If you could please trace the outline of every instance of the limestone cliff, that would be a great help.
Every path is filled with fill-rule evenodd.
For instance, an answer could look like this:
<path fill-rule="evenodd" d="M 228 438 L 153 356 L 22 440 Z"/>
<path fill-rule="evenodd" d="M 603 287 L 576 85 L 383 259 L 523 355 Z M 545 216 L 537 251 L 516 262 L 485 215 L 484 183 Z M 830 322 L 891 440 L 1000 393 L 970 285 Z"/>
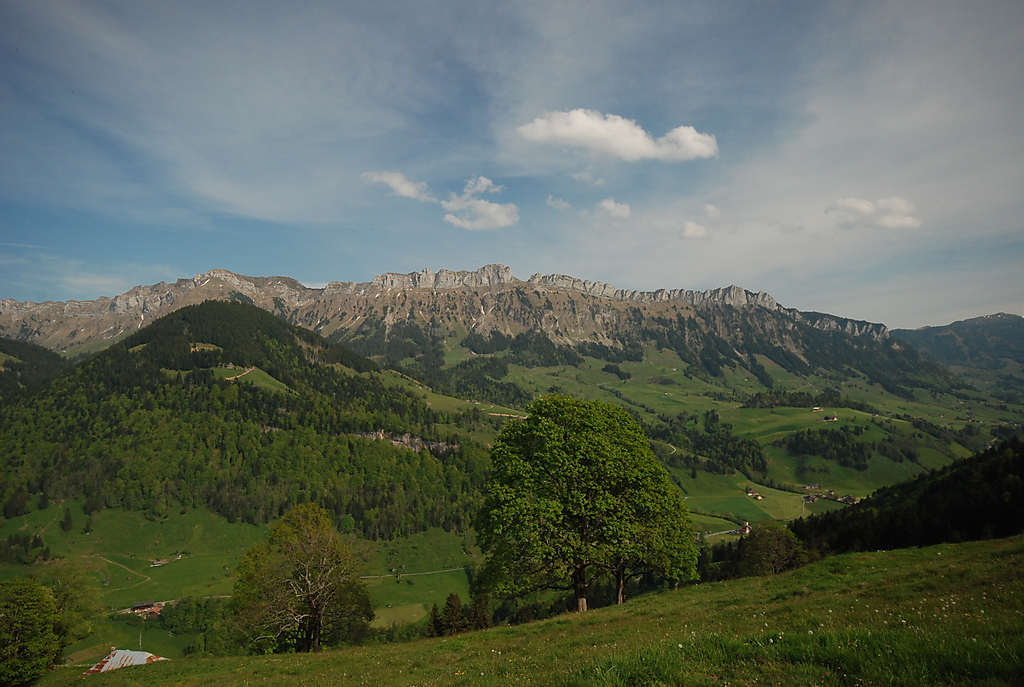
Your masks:
<path fill-rule="evenodd" d="M 589 341 L 613 346 L 648 320 L 688 317 L 719 337 L 735 339 L 736 316 L 742 313 L 743 327 L 757 329 L 779 346 L 796 351 L 801 347 L 789 333 L 797 322 L 825 331 L 836 331 L 883 341 L 889 334 L 883 325 L 782 308 L 767 292 L 754 293 L 736 286 L 704 291 L 676 289 L 649 292 L 618 289 L 611 285 L 562 275 L 533 275 L 527 280 L 517 279 L 506 265 L 488 265 L 474 271 L 425 270 L 406 274 L 386 273 L 366 282 L 332 282 L 322 289 L 309 288 L 294 279 L 283 277 L 250 277 L 219 269 L 175 282 L 136 287 L 116 297 L 82 301 L 36 303 L 0 300 L 0 335 L 74 354 L 99 348 L 175 309 L 211 299 L 246 301 L 338 341 L 382 326 L 386 332 L 397 322 L 412 320 L 455 331 L 501 332 L 510 336 L 531 329 L 543 331 L 554 341 L 569 344 Z"/>

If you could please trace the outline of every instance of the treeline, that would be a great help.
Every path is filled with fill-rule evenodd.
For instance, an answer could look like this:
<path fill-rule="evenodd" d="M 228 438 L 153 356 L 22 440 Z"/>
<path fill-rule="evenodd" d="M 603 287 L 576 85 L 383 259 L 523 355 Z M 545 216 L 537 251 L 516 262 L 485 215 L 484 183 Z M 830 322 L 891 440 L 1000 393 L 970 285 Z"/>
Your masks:
<path fill-rule="evenodd" d="M 789 528 L 809 547 L 826 554 L 899 548 L 1012 536 L 1024 532 L 1024 444 L 1015 438 L 975 456 L 957 461 L 935 472 L 925 472 L 901 483 L 880 489 L 869 498 L 854 506 L 793 521 Z"/>
<path fill-rule="evenodd" d="M 422 382 L 441 394 L 474 400 L 483 400 L 506 406 L 521 408 L 527 405 L 532 397 L 516 384 L 500 381 L 508 374 L 508 364 L 505 360 L 492 357 L 466 360 L 449 368 L 445 368 L 443 333 L 434 321 L 428 327 L 411 320 L 404 320 L 385 327 L 383 321 L 368 321 L 361 324 L 348 343 L 357 353 L 381 357 L 384 364 Z"/>
<path fill-rule="evenodd" d="M 51 554 L 49 547 L 45 545 L 39 534 L 33 535 L 25 533 L 13 533 L 8 536 L 6 540 L 0 540 L 0 562 L 16 563 L 30 565 L 39 560 L 46 561 L 50 560 Z"/>
<path fill-rule="evenodd" d="M 61 355 L 37 345 L 0 337 L 0 402 L 9 401 L 19 395 L 30 394 L 41 388 L 46 381 L 62 372 L 69 364 Z"/>
<path fill-rule="evenodd" d="M 328 362 L 345 358 L 352 367 L 363 363 L 309 331 L 295 328 L 254 307 L 216 301 L 176 311 L 57 378 L 42 392 L 0 409 L 0 501 L 8 517 L 22 514 L 35 506 L 27 494 L 45 494 L 54 500 L 83 495 L 98 497 L 104 506 L 139 510 L 156 519 L 178 504 L 210 508 L 233 521 L 268 522 L 296 503 L 315 500 L 327 507 L 338 521 L 349 514 L 366 537 L 388 538 L 436 526 L 453 529 L 466 527 L 478 507 L 489 464 L 486 448 L 459 437 L 439 435 L 436 414 L 420 398 L 403 389 L 385 385 L 377 376 L 338 373 Z M 259 367 L 290 386 L 290 393 L 276 392 L 245 383 L 217 380 L 207 365 L 228 363 Z M 417 452 L 350 434 L 380 430 L 444 441 L 449 447 Z"/>
<path fill-rule="evenodd" d="M 750 396 L 741 407 L 750 408 L 796 407 L 801 408 L 814 407 L 847 408 L 873 414 L 880 413 L 875 407 L 843 396 L 835 389 L 826 389 L 819 394 L 796 391 L 783 391 L 771 390 L 767 392 L 760 392 Z"/>
<path fill-rule="evenodd" d="M 955 459 L 950 447 L 954 442 L 969 447 L 979 442 L 970 440 L 980 433 L 977 428 L 969 425 L 960 430 L 950 430 L 910 416 L 894 416 L 910 422 L 915 431 L 908 434 L 902 431 L 890 420 L 871 420 L 874 424 L 886 431 L 887 435 L 883 440 L 873 442 L 860 440 L 865 432 L 865 426 L 844 424 L 838 428 L 808 429 L 792 433 L 774 442 L 775 446 L 784 448 L 792 455 L 798 457 L 817 456 L 840 465 L 863 471 L 869 467 L 869 461 L 875 453 L 900 464 L 905 461 L 920 463 L 920 449 L 932 449 Z"/>
<path fill-rule="evenodd" d="M 530 368 L 566 365 L 580 365 L 583 361 L 583 357 L 572 348 L 555 344 L 545 333 L 535 330 L 529 330 L 511 337 L 496 331 L 491 332 L 486 338 L 477 332 L 470 332 L 462 341 L 463 346 L 478 354 L 493 354 L 506 350 L 510 352 L 503 358 L 508 362 Z"/>
<path fill-rule="evenodd" d="M 755 440 L 738 437 L 732 433 L 732 424 L 721 422 L 718 411 L 710 410 L 705 413 L 702 425 L 696 417 L 683 412 L 675 416 L 660 415 L 661 425 L 647 424 L 644 428 L 650 438 L 670 444 L 681 450 L 674 454 L 658 456 L 671 467 L 682 469 L 701 469 L 711 473 L 724 474 L 754 471 L 764 473 L 767 469 L 767 456 L 759 443 Z"/>
<path fill-rule="evenodd" d="M 923 472 L 908 480 L 879 490 L 858 504 L 842 509 L 795 520 L 786 527 L 772 521 L 758 522 L 752 533 L 735 541 L 702 547 L 698 568 L 701 581 L 705 582 L 757 575 L 769 575 L 795 568 L 822 557 L 851 552 L 883 550 L 1006 537 L 1024 533 L 1024 443 L 1016 438 L 936 471 Z"/>
<path fill-rule="evenodd" d="M 872 443 L 859 441 L 855 438 L 864 434 L 864 427 L 844 425 L 838 429 L 806 430 L 795 432 L 776 442 L 777 445 L 784 447 L 795 456 L 815 455 L 843 466 L 863 471 L 867 469 L 869 461 L 875 451 Z M 911 457 L 915 463 L 918 456 L 914 452 Z"/>
<path fill-rule="evenodd" d="M 698 317 L 679 315 L 675 318 L 646 317 L 637 310 L 634 315 L 637 326 L 634 342 L 651 342 L 661 349 L 674 350 L 690 367 L 688 372 L 720 377 L 725 368 L 745 368 L 770 390 L 774 386 L 771 376 L 757 360 L 756 354 L 769 358 L 789 372 L 804 376 L 816 374 L 837 379 L 847 379 L 849 368 L 866 374 L 870 383 L 878 383 L 889 392 L 905 398 L 913 398 L 912 387 L 943 389 L 961 388 L 964 383 L 955 378 L 942 365 L 923 356 L 910 347 L 889 339 L 877 339 L 869 335 L 852 336 L 840 331 L 826 331 L 811 324 L 819 318 L 815 313 L 803 313 L 798 317 L 782 311 L 769 311 L 759 308 L 739 308 L 717 305 L 702 308 Z M 715 332 L 734 332 L 729 341 Z"/>

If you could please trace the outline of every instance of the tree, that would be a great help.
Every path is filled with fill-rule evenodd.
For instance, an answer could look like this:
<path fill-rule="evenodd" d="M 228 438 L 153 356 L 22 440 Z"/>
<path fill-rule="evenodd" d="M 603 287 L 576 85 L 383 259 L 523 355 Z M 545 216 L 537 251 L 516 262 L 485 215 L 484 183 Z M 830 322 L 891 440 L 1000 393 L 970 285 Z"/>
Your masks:
<path fill-rule="evenodd" d="M 314 504 L 301 504 L 288 511 L 272 529 L 267 541 L 254 545 L 239 563 L 232 601 L 236 623 L 259 647 L 274 650 L 319 651 L 324 637 L 333 642 L 348 641 L 365 628 L 373 616 L 365 586 L 355 575 L 355 561 L 351 548 L 336 531 L 325 510 Z"/>
<path fill-rule="evenodd" d="M 651 469 L 636 492 L 628 500 L 627 510 L 620 520 L 620 529 L 611 536 L 613 548 L 610 560 L 606 565 L 615 578 L 618 604 L 625 603 L 627 580 L 649 573 L 658 573 L 675 582 L 695 578 L 698 549 L 686 506 L 678 489 L 671 482 L 664 469 Z"/>
<path fill-rule="evenodd" d="M 447 598 L 444 608 L 441 614 L 441 621 L 444 635 L 454 635 L 466 632 L 469 628 L 465 615 L 462 602 L 458 594 L 453 591 Z"/>
<path fill-rule="evenodd" d="M 807 553 L 803 545 L 793 532 L 775 521 L 766 521 L 759 524 L 750 535 L 741 540 L 739 555 L 739 572 L 741 576 L 761 576 L 772 575 L 801 566 L 807 562 Z"/>
<path fill-rule="evenodd" d="M 40 676 L 55 660 L 61 648 L 59 640 L 54 630 L 57 614 L 52 594 L 47 588 L 32 580 L 24 578 L 13 578 L 0 583 L 0 685 L 20 685 Z"/>
<path fill-rule="evenodd" d="M 93 621 L 102 616 L 103 611 L 99 599 L 98 590 L 89 573 L 89 567 L 82 561 L 64 558 L 59 558 L 37 567 L 34 576 L 38 582 L 49 588 L 53 596 L 57 615 L 55 629 L 62 647 L 93 632 Z"/>
<path fill-rule="evenodd" d="M 445 635 L 444 624 L 439 610 L 435 602 L 431 607 L 426 628 L 426 635 L 429 637 L 436 637 Z"/>
<path fill-rule="evenodd" d="M 470 614 L 468 620 L 472 630 L 480 630 L 490 628 L 492 621 L 492 614 L 490 609 L 489 596 L 486 591 L 482 590 L 476 590 L 471 594 L 470 607 Z"/>
<path fill-rule="evenodd" d="M 61 522 L 61 529 L 66 532 L 70 532 L 73 527 L 73 520 L 70 509 L 66 507 L 63 520 Z"/>
<path fill-rule="evenodd" d="M 664 468 L 657 462 L 639 425 L 623 408 L 603 402 L 580 400 L 560 395 L 548 395 L 532 403 L 527 420 L 505 424 L 492 449 L 493 472 L 477 525 L 481 547 L 489 556 L 483 573 L 497 594 L 512 595 L 543 589 L 572 589 L 578 612 L 587 610 L 587 591 L 599 576 L 615 570 L 622 586 L 631 573 L 656 570 L 676 579 L 694 575 L 696 552 L 686 507 Z"/>

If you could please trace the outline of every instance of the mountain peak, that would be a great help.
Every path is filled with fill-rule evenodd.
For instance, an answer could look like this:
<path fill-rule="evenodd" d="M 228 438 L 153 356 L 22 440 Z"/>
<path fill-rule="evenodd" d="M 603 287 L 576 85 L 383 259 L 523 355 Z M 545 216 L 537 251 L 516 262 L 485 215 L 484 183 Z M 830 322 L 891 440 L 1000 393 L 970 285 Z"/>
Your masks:
<path fill-rule="evenodd" d="M 217 268 L 187 279 L 134 288 L 113 298 L 37 304 L 0 300 L 0 334 L 65 352 L 90 350 L 120 338 L 177 309 L 209 300 L 240 300 L 268 310 L 289 321 L 330 336 L 352 336 L 360 328 L 380 319 L 389 327 L 395 321 L 430 312 L 447 320 L 467 316 L 464 325 L 475 331 L 499 330 L 509 334 L 534 327 L 548 332 L 558 340 L 593 339 L 603 342 L 605 324 L 635 306 L 674 318 L 681 312 L 723 307 L 760 308 L 801 320 L 819 329 L 884 339 L 888 334 L 885 326 L 815 313 L 803 313 L 780 306 L 771 295 L 734 286 L 698 291 L 683 289 L 631 290 L 561 274 L 535 274 L 525 281 L 516 277 L 507 265 L 490 264 L 473 271 L 431 270 L 380 274 L 368 282 L 331 282 L 323 288 L 310 288 L 287 276 L 252 277 Z"/>

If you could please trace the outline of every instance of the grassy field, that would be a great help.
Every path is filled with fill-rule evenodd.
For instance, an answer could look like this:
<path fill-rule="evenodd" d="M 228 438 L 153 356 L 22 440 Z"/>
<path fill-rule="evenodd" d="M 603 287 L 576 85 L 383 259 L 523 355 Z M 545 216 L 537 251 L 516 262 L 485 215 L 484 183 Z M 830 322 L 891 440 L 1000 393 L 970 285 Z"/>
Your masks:
<path fill-rule="evenodd" d="M 441 608 L 450 593 L 458 593 L 465 604 L 469 599 L 469 579 L 466 568 L 480 562 L 480 550 L 473 545 L 471 536 L 449 533 L 437 528 L 431 528 L 426 532 L 387 542 L 375 542 L 366 566 L 367 582 L 376 615 L 373 625 L 383 627 L 391 624 L 414 623 L 425 618 L 432 603 Z"/>
<path fill-rule="evenodd" d="M 249 547 L 266 536 L 266 528 L 239 523 L 230 524 L 222 517 L 205 510 L 172 511 L 165 520 L 148 520 L 139 512 L 103 510 L 94 515 L 92 533 L 84 534 L 83 529 L 87 519 L 82 513 L 80 500 L 69 500 L 61 504 L 52 504 L 49 508 L 6 521 L 0 529 L 0 538 L 15 532 L 39 534 L 54 556 L 74 557 L 87 561 L 101 590 L 102 603 L 110 610 L 121 609 L 143 600 L 168 600 L 186 596 L 230 595 L 233 583 L 229 572 Z M 76 523 L 70 532 L 64 532 L 59 525 L 66 506 L 71 510 Z M 0 575 L 26 574 L 26 566 L 0 563 Z M 153 567 L 153 561 L 167 560 L 167 565 Z"/>
<path fill-rule="evenodd" d="M 230 368 L 211 368 L 216 379 L 232 379 L 238 382 L 252 384 L 271 391 L 282 392 L 290 392 L 290 388 L 261 369 L 257 367 L 247 371 L 245 368 Z"/>
<path fill-rule="evenodd" d="M 317 654 L 215 659 L 186 659 L 127 669 L 90 678 L 90 685 L 205 685 L 221 687 L 288 685 L 510 685 L 814 685 L 1020 685 L 1024 665 L 1024 537 L 1010 539 L 834 557 L 777 577 L 743 579 L 645 595 L 622 606 L 442 639 L 425 639 L 404 644 L 348 648 Z M 78 684 L 80 666 L 52 671 L 36 683 L 43 687 Z"/>
<path fill-rule="evenodd" d="M 95 515 L 91 534 L 82 531 L 87 518 L 82 513 L 80 500 L 70 500 L 5 522 L 0 529 L 0 539 L 14 533 L 40 534 L 54 556 L 74 557 L 87 562 L 100 593 L 102 604 L 109 611 L 121 610 L 143 600 L 167 601 L 188 596 L 202 597 L 231 595 L 233 584 L 231 571 L 250 546 L 266 536 L 267 528 L 238 523 L 230 524 L 223 518 L 204 510 L 175 511 L 162 521 L 147 520 L 139 513 L 104 509 Z M 362 566 L 380 626 L 423 620 L 433 602 L 441 606 L 452 591 L 468 603 L 469 579 L 466 568 L 481 560 L 471 535 L 452 534 L 433 527 L 426 532 L 388 542 L 359 542 Z M 110 646 L 138 648 L 140 632 L 145 650 L 169 657 L 180 657 L 189 637 L 171 637 L 152 628 L 152 624 L 133 629 L 121 620 L 99 622 L 96 633 L 68 647 L 67 655 L 87 661 L 107 652 Z M 30 574 L 32 567 L 0 562 L 0 578 Z M 70 508 L 77 524 L 69 533 L 59 528 L 65 507 Z M 167 560 L 167 564 L 153 567 L 153 561 Z"/>

